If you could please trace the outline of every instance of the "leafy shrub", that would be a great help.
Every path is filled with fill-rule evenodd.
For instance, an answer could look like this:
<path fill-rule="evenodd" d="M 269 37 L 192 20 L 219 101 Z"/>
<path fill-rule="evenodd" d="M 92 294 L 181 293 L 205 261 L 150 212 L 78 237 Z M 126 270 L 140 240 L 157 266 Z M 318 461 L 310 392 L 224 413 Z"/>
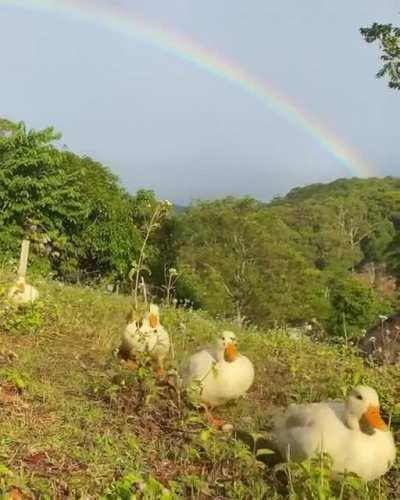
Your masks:
<path fill-rule="evenodd" d="M 379 299 L 373 291 L 362 283 L 351 276 L 342 275 L 334 277 L 331 282 L 330 293 L 330 299 L 332 307 L 332 315 L 330 319 L 330 327 L 333 333 L 338 336 L 357 337 L 361 336 L 362 330 L 366 328 L 377 321 L 378 315 L 390 310 L 390 306 Z"/>

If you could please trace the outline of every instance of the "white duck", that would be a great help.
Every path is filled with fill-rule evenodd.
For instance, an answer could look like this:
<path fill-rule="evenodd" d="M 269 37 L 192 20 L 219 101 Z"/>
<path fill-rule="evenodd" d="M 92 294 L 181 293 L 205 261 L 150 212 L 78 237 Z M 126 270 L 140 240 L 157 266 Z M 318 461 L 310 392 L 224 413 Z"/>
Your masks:
<path fill-rule="evenodd" d="M 214 408 L 244 395 L 253 383 L 254 377 L 254 366 L 248 358 L 238 353 L 236 336 L 233 332 L 225 331 L 217 338 L 213 347 L 199 351 L 191 356 L 182 371 L 182 377 L 186 386 L 194 392 L 194 396 L 201 402 L 211 423 L 219 427 L 224 426 L 224 421 L 213 417 L 210 412 Z"/>
<path fill-rule="evenodd" d="M 134 312 L 128 314 L 128 323 L 122 335 L 122 342 L 118 353 L 126 360 L 137 361 L 137 357 L 142 353 L 147 352 L 156 363 L 156 373 L 161 377 L 164 373 L 164 363 L 170 348 L 170 340 L 167 332 L 160 323 L 158 306 L 151 304 L 149 313 L 144 318 L 136 316 Z"/>
<path fill-rule="evenodd" d="M 275 435 L 279 450 L 286 460 L 301 461 L 311 457 L 321 452 L 329 454 L 333 461 L 333 471 L 338 472 L 354 472 L 366 481 L 373 480 L 385 474 L 392 465 L 395 459 L 396 451 L 393 436 L 380 416 L 379 398 L 375 390 L 366 386 L 357 386 L 351 390 L 346 401 L 329 401 L 325 402 L 290 406 L 286 411 L 283 418 L 278 418 L 275 423 Z"/>
<path fill-rule="evenodd" d="M 26 283 L 25 277 L 19 276 L 17 280 L 15 285 L 10 289 L 8 295 L 8 299 L 17 305 L 25 305 L 32 304 L 39 298 L 39 293 L 37 289 L 31 285 Z"/>

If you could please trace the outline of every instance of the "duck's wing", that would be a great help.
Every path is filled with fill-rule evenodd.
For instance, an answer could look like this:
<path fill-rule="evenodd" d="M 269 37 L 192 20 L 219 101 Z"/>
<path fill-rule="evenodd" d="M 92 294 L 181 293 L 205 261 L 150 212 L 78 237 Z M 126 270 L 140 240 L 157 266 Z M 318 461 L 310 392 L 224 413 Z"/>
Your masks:
<path fill-rule="evenodd" d="M 313 405 L 291 405 L 281 414 L 276 415 L 274 421 L 274 434 L 278 449 L 285 460 L 302 461 L 312 455 L 315 448 L 314 444 L 313 415 Z"/>
<path fill-rule="evenodd" d="M 345 405 L 343 401 L 335 400 L 330 400 L 325 403 L 330 409 L 338 420 L 342 422 L 345 426 L 346 425 L 345 412 Z"/>
<path fill-rule="evenodd" d="M 281 419 L 277 421 L 277 425 L 280 427 L 284 426 L 288 430 L 292 428 L 299 427 L 308 427 L 313 420 L 315 405 L 311 404 L 309 405 L 293 405 L 289 406 Z"/>
<path fill-rule="evenodd" d="M 344 428 L 343 419 L 344 410 L 343 403 L 327 401 L 327 402 L 290 406 L 282 416 L 278 416 L 275 421 L 275 434 L 277 442 L 282 454 L 286 457 L 296 461 L 303 460 L 312 456 L 318 448 L 325 443 L 328 437 L 341 433 Z"/>
<path fill-rule="evenodd" d="M 283 421 L 286 428 L 320 426 L 324 423 L 339 423 L 340 420 L 344 424 L 345 407 L 342 401 L 327 401 L 319 403 L 314 403 L 299 405 L 292 405 L 286 410 Z"/>
<path fill-rule="evenodd" d="M 206 376 L 211 369 L 216 360 L 211 349 L 204 349 L 188 357 L 186 362 L 183 366 L 181 371 L 181 375 L 185 383 L 189 383 L 193 380 L 200 380 Z"/>

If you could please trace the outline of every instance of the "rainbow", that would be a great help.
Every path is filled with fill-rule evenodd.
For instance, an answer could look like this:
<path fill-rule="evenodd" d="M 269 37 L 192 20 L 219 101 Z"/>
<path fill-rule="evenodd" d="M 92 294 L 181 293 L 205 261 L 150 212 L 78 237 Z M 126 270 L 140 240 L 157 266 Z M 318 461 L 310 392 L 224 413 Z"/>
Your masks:
<path fill-rule="evenodd" d="M 125 35 L 135 38 L 152 45 L 187 62 L 240 88 L 248 94 L 258 99 L 261 103 L 316 140 L 320 146 L 335 158 L 340 164 L 344 166 L 350 175 L 361 177 L 371 177 L 376 175 L 375 168 L 364 159 L 340 138 L 326 128 L 313 117 L 276 88 L 271 82 L 260 79 L 239 65 L 214 51 L 206 49 L 193 40 L 164 27 L 151 23 L 130 8 L 119 6 L 109 0 L 0 0 L 0 5 L 34 11 L 65 15 L 76 20 L 96 24 Z"/>

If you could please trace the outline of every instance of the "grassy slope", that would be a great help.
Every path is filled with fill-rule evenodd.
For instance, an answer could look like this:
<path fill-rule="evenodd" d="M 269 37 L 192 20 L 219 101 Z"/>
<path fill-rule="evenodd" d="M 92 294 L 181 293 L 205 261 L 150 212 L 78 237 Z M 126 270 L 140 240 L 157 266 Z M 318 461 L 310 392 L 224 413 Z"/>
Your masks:
<path fill-rule="evenodd" d="M 0 488 L 2 495 L 16 487 L 29 498 L 130 498 L 130 491 L 136 491 L 136 498 L 288 498 L 319 498 L 323 494 L 335 496 L 344 488 L 344 498 L 377 498 L 379 489 L 383 497 L 395 498 L 400 476 L 398 466 L 383 480 L 367 488 L 352 479 L 331 481 L 320 466 L 290 467 L 289 482 L 287 472 L 274 470 L 257 461 L 247 449 L 228 434 L 211 432 L 198 415 L 185 401 L 181 393 L 168 385 L 159 385 L 144 366 L 137 375 L 125 370 L 111 354 L 117 344 L 129 303 L 125 297 L 109 297 L 96 291 L 38 282 L 42 301 L 34 308 L 21 313 L 8 309 L 4 297 L 11 276 L 4 273 L 0 277 L 0 329 L 1 339 L 0 370 Z M 308 341 L 295 342 L 278 332 L 239 331 L 242 351 L 249 355 L 256 365 L 256 383 L 247 398 L 218 412 L 238 428 L 251 432 L 268 433 L 274 408 L 294 402 L 341 396 L 349 384 L 362 381 L 375 386 L 382 396 L 384 409 L 393 415 L 395 426 L 400 415 L 399 399 L 400 379 L 398 371 L 365 368 L 360 360 L 347 351 L 314 344 Z M 225 325 L 211 320 L 204 314 L 180 310 L 162 309 L 162 321 L 172 335 L 176 357 L 171 363 L 178 366 L 182 353 L 200 347 Z"/>

